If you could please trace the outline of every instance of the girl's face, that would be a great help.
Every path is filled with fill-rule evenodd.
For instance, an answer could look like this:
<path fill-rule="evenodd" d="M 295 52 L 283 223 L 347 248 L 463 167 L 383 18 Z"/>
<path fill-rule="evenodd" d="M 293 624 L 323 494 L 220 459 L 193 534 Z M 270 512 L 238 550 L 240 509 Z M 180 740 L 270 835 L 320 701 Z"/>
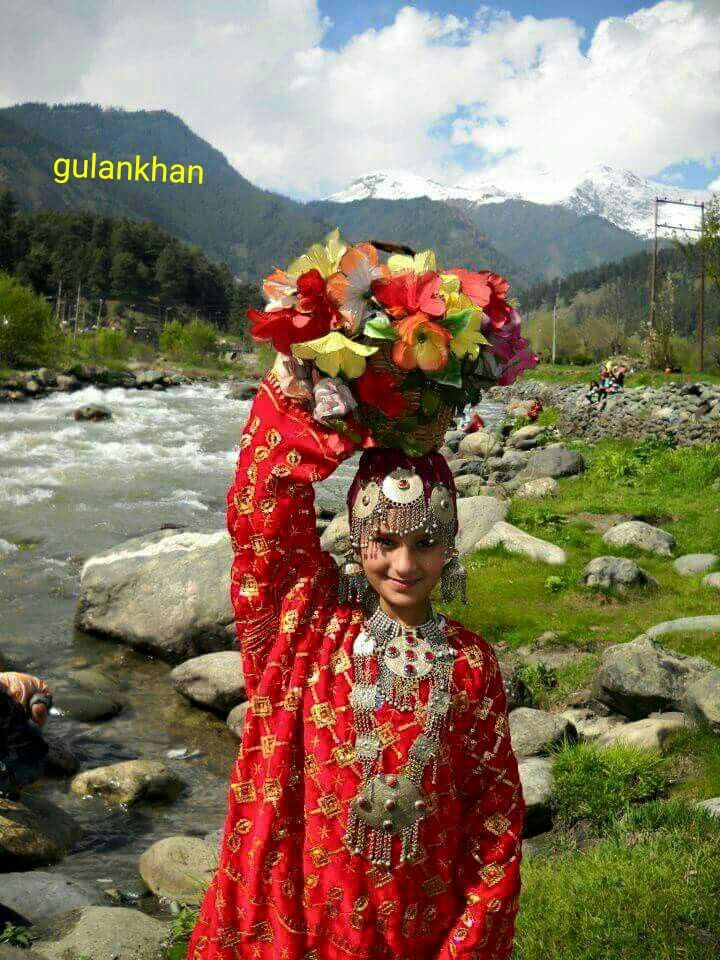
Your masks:
<path fill-rule="evenodd" d="M 402 536 L 391 532 L 382 523 L 362 554 L 362 563 L 367 580 L 379 596 L 384 609 L 410 625 L 416 625 L 427 619 L 430 595 L 440 578 L 446 557 L 442 542 L 421 530 Z"/>

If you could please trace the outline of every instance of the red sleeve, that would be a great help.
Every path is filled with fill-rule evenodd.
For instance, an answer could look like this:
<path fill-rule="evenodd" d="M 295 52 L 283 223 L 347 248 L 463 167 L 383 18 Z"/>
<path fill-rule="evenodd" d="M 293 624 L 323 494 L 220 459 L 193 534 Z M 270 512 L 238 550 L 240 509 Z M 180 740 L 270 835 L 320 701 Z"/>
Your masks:
<path fill-rule="evenodd" d="M 463 852 L 458 865 L 457 879 L 466 902 L 464 910 L 450 929 L 436 959 L 465 958 L 476 960 L 508 960 L 512 956 L 515 921 L 519 903 L 521 847 L 525 808 L 516 757 L 512 751 L 503 678 L 494 652 L 489 645 L 485 660 L 488 677 L 476 709 L 476 719 L 468 739 L 468 765 L 464 769 L 459 791 L 467 804 L 465 841 L 460 845 Z"/>
<path fill-rule="evenodd" d="M 313 483 L 330 475 L 340 463 L 356 450 L 351 440 L 318 424 L 302 404 L 283 395 L 272 371 L 260 385 L 242 435 L 235 477 L 227 493 L 227 523 L 233 549 L 230 592 L 243 664 L 248 698 L 253 695 L 273 641 L 279 633 L 283 607 L 298 583 L 323 577 L 337 577 L 335 561 L 321 550 L 316 528 Z"/>

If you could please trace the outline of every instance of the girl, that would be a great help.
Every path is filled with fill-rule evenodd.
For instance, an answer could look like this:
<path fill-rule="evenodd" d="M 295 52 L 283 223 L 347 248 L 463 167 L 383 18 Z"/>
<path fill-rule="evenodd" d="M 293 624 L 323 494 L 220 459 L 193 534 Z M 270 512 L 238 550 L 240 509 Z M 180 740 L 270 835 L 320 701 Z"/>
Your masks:
<path fill-rule="evenodd" d="M 228 525 L 234 550 L 231 589 L 249 704 L 242 742 L 232 773 L 219 866 L 204 897 L 187 954 L 189 960 L 448 960 L 454 958 L 505 960 L 511 956 L 520 885 L 521 838 L 525 806 L 510 738 L 503 680 L 493 648 L 483 638 L 433 611 L 429 596 L 440 581 L 445 600 L 463 586 L 454 545 L 457 528 L 456 495 L 451 471 L 440 453 L 410 458 L 395 450 L 366 449 L 348 496 L 353 555 L 340 573 L 332 556 L 320 550 L 312 484 L 325 478 L 360 446 L 315 421 L 303 401 L 285 395 L 274 370 L 262 382 L 243 433 L 236 475 L 228 493 Z"/>

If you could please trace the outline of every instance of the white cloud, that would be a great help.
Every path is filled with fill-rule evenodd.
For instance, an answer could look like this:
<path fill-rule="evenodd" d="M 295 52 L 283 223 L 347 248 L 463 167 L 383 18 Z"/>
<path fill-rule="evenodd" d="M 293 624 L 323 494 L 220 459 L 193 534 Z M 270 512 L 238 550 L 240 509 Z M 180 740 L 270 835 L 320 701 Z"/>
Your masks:
<path fill-rule="evenodd" d="M 180 115 L 193 129 L 223 151 L 246 177 L 264 186 L 302 196 L 321 196 L 376 168 L 397 168 L 449 182 L 493 181 L 508 190 L 534 190 L 540 199 L 564 192 L 588 168 L 603 162 L 649 176 L 683 160 L 720 163 L 720 8 L 716 0 L 667 0 L 625 17 L 601 21 L 583 52 L 583 30 L 570 19 L 515 18 L 481 9 L 474 20 L 424 13 L 408 5 L 389 26 L 354 36 L 340 51 L 322 48 L 325 24 L 314 0 L 226 0 L 109 4 L 91 16 L 82 0 L 28 0 L 12 18 L 0 41 L 0 104 L 26 99 L 85 100 L 134 108 L 166 108 Z M 475 147 L 482 151 L 470 172 L 464 165 Z M 56 30 L 49 41 L 45 28 L 51 9 Z"/>

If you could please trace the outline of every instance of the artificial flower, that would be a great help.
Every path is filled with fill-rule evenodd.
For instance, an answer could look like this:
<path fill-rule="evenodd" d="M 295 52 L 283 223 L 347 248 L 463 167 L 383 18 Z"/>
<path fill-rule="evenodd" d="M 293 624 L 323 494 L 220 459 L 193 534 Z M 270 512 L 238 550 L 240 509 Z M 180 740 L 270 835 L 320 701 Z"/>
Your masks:
<path fill-rule="evenodd" d="M 305 362 L 294 357 L 278 352 L 272 369 L 276 376 L 281 390 L 285 396 L 306 401 L 313 400 L 313 389 L 310 365 Z"/>
<path fill-rule="evenodd" d="M 483 352 L 483 361 L 487 360 L 486 366 L 491 378 L 496 379 L 499 385 L 506 385 L 513 383 L 524 370 L 534 368 L 540 360 L 529 348 L 528 341 L 520 335 L 521 318 L 516 310 L 509 308 L 509 321 L 502 327 L 495 327 L 491 319 L 486 317 L 484 321 L 484 332 L 487 337 L 488 349 Z"/>
<path fill-rule="evenodd" d="M 455 269 L 450 272 L 459 278 L 462 293 L 466 295 L 478 306 L 482 307 L 486 315 L 491 320 L 494 327 L 499 328 L 505 325 L 509 321 L 511 308 L 506 299 L 506 295 L 510 287 L 509 282 L 499 275 L 490 271 L 474 272 L 461 269 Z"/>
<path fill-rule="evenodd" d="M 395 418 L 405 413 L 407 406 L 406 399 L 398 387 L 398 383 L 390 372 L 375 370 L 371 365 L 367 365 L 363 375 L 354 381 L 353 387 L 355 394 L 362 403 L 375 407 L 388 417 Z"/>
<path fill-rule="evenodd" d="M 327 282 L 327 293 L 347 323 L 348 334 L 353 335 L 360 329 L 367 315 L 371 293 L 371 286 L 374 281 L 389 276 L 388 267 L 378 263 L 377 250 L 368 242 L 349 248 L 340 261 L 340 271 L 330 276 Z"/>
<path fill-rule="evenodd" d="M 392 359 L 401 369 L 410 370 L 419 367 L 421 370 L 435 372 L 443 369 L 447 365 L 449 345 L 452 337 L 450 331 L 429 319 L 424 313 L 418 312 L 401 320 L 397 325 L 399 338 L 392 346 Z"/>
<path fill-rule="evenodd" d="M 341 258 L 347 249 L 347 245 L 340 240 L 338 228 L 325 237 L 325 244 L 313 244 L 306 253 L 302 255 L 289 265 L 287 272 L 292 275 L 299 275 L 316 268 L 325 279 L 337 271 Z"/>
<path fill-rule="evenodd" d="M 297 278 L 297 310 L 302 313 L 312 314 L 316 322 L 324 327 L 323 332 L 337 328 L 341 323 L 341 318 L 335 306 L 327 296 L 326 281 L 317 269 L 311 269 Z"/>
<path fill-rule="evenodd" d="M 480 345 L 488 342 L 482 332 L 483 312 L 481 308 L 477 307 L 467 295 L 460 293 L 450 293 L 445 297 L 447 309 L 447 313 L 441 322 L 452 334 L 451 349 L 454 355 L 461 359 L 467 354 L 474 360 L 478 357 Z"/>
<path fill-rule="evenodd" d="M 342 380 L 332 377 L 328 377 L 320 380 L 316 383 L 313 391 L 315 404 L 312 416 L 320 423 L 326 423 L 329 419 L 342 418 L 357 408 L 357 403 L 349 387 Z"/>
<path fill-rule="evenodd" d="M 445 313 L 445 304 L 439 293 L 441 282 L 440 277 L 435 273 L 429 271 L 421 274 L 407 272 L 374 281 L 372 285 L 372 292 L 378 302 L 384 306 L 387 313 L 395 319 L 399 319 L 421 312 L 425 315 L 439 317 Z"/>
<path fill-rule="evenodd" d="M 290 277 L 287 272 L 277 269 L 263 281 L 263 292 L 272 306 L 271 309 L 288 308 L 295 305 L 297 289 L 295 277 Z"/>
<path fill-rule="evenodd" d="M 394 254 L 389 257 L 387 263 L 390 272 L 394 274 L 409 271 L 419 274 L 430 271 L 434 272 L 437 270 L 435 253 L 431 250 L 425 250 L 414 255 L 400 254 Z"/>
<path fill-rule="evenodd" d="M 294 309 L 276 309 L 268 311 L 249 309 L 246 314 L 251 323 L 250 334 L 256 342 L 270 342 L 276 350 L 284 354 L 290 354 L 292 344 L 319 337 L 326 333 L 328 328 L 323 319 L 310 314 L 299 313 Z"/>
<path fill-rule="evenodd" d="M 366 358 L 377 351 L 378 347 L 369 347 L 351 340 L 337 331 L 332 331 L 326 335 L 308 342 L 296 343 L 292 345 L 292 353 L 299 358 L 314 360 L 316 365 L 322 372 L 334 377 L 342 372 L 349 380 L 361 376 L 366 367 Z"/>

